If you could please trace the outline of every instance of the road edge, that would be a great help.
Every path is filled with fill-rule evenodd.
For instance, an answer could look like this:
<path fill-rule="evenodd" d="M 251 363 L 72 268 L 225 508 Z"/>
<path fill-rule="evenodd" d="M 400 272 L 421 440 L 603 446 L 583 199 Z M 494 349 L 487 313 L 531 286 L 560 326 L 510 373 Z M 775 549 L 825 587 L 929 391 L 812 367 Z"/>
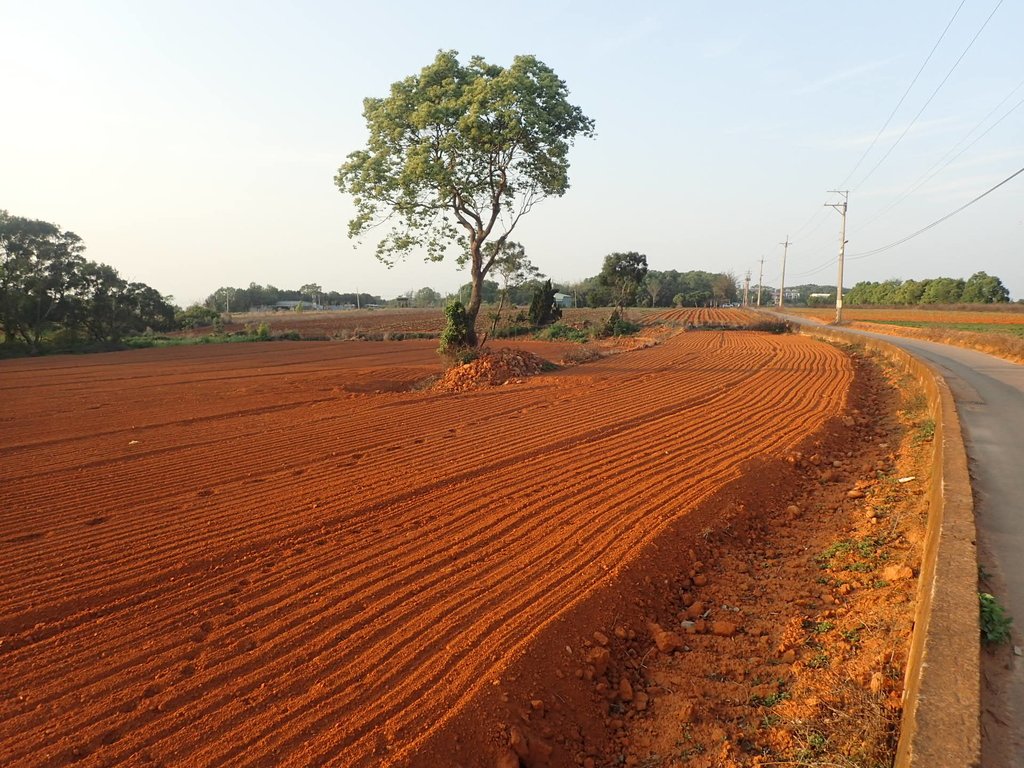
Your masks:
<path fill-rule="evenodd" d="M 801 333 L 833 341 L 856 344 L 883 354 L 919 382 L 928 400 L 929 411 L 935 423 L 928 497 L 929 507 L 913 633 L 904 684 L 904 707 L 894 768 L 971 768 L 981 765 L 980 705 L 980 632 L 978 598 L 977 542 L 973 500 L 966 450 L 955 402 L 946 380 L 933 367 L 891 343 L 832 328 L 801 326 Z"/>

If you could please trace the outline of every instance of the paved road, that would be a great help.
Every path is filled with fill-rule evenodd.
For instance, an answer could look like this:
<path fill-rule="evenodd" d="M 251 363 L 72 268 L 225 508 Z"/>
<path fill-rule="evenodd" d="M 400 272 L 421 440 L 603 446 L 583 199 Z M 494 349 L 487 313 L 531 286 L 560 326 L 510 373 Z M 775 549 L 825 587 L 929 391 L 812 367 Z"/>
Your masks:
<path fill-rule="evenodd" d="M 847 329 L 852 332 L 881 339 L 899 346 L 931 364 L 944 376 L 952 391 L 961 420 L 970 465 L 980 548 L 978 557 L 1005 587 L 1001 600 L 1015 620 L 1015 642 L 1020 645 L 1024 631 L 1024 366 L 995 358 L 984 353 L 926 341 Z M 1012 720 L 1007 740 L 998 751 L 1008 750 L 1018 757 L 1024 766 L 1024 659 L 1010 656 L 1012 667 L 1007 684 L 1003 713 L 1009 713 Z"/>

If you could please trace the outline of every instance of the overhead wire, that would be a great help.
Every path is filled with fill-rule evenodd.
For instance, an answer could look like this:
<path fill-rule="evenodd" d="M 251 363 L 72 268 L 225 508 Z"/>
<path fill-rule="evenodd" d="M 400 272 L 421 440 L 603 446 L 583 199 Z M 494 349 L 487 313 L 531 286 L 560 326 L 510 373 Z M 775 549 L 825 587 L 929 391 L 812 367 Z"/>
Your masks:
<path fill-rule="evenodd" d="M 955 210 L 936 220 L 926 226 L 907 236 L 885 246 L 867 251 L 846 256 L 847 260 L 861 259 L 881 253 L 904 243 L 920 235 L 964 210 L 982 199 L 1024 172 L 1024 166 L 1008 177 Z"/>
<path fill-rule="evenodd" d="M 838 187 L 843 188 L 860 166 L 891 122 L 893 118 L 917 81 L 964 5 L 967 0 L 962 0 L 912 80 L 880 129 L 852 169 Z"/>
<path fill-rule="evenodd" d="M 853 189 L 858 189 L 865 183 L 884 162 L 900 143 L 945 84 L 974 44 L 1005 0 L 999 0 L 978 31 L 947 73 L 914 117 L 896 140 L 866 175 Z"/>
<path fill-rule="evenodd" d="M 855 189 L 861 187 L 887 159 L 904 138 L 949 79 L 980 36 L 1005 0 L 999 0 L 941 81 L 896 140 L 868 172 L 858 183 Z M 936 163 L 942 165 L 933 171 L 934 165 L 909 189 L 870 220 L 869 224 L 886 213 L 968 150 L 1024 102 L 1024 100 L 1016 105 L 966 147 L 943 164 L 948 156 L 1020 88 L 1019 84 L 959 142 Z M 839 186 L 843 187 L 853 176 L 874 147 L 911 91 L 960 12 L 967 0 L 962 0 L 912 80 L 883 125 L 847 176 Z M 897 246 L 919 235 L 972 205 L 1021 173 L 1022 169 L 961 207 L 905 238 L 875 250 L 847 256 L 848 259 L 864 258 Z M 819 221 L 807 235 L 811 235 L 821 227 L 825 220 L 820 209 L 794 231 L 795 237 L 820 217 Z M 827 261 L 808 271 L 794 273 L 792 277 L 803 277 L 817 273 L 835 263 L 835 257 L 830 257 Z"/>
<path fill-rule="evenodd" d="M 843 187 L 854 174 L 874 147 L 911 91 L 960 12 L 967 0 L 962 0 L 959 4 L 912 80 L 904 92 L 884 123 L 839 187 Z M 826 220 L 825 211 L 820 209 L 794 231 L 793 236 L 798 240 L 804 238 L 804 230 L 813 223 L 817 222 L 810 231 L 806 232 L 807 238 L 819 230 Z M 828 265 L 826 264 L 808 272 L 793 274 L 794 278 L 819 271 Z"/>
<path fill-rule="evenodd" d="M 983 132 L 961 150 L 953 154 L 959 147 L 966 140 L 1019 89 L 1024 85 L 1024 79 L 999 103 L 983 118 L 961 139 L 902 193 L 872 217 L 863 223 L 861 227 L 867 227 L 890 211 L 926 183 L 960 157 L 1024 104 L 1024 99 L 1019 101 Z"/>

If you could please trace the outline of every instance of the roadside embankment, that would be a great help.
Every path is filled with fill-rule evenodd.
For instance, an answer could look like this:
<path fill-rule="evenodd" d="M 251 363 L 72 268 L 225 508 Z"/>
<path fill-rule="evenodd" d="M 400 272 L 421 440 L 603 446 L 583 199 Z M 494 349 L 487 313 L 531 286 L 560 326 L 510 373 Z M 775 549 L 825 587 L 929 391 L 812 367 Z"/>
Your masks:
<path fill-rule="evenodd" d="M 980 762 L 980 722 L 979 629 L 976 538 L 972 493 L 960 423 L 951 392 L 942 377 L 927 364 L 888 342 L 856 335 L 833 328 L 803 326 L 803 333 L 835 341 L 857 344 L 886 356 L 917 379 L 926 395 L 935 425 L 931 478 L 928 490 L 929 512 L 911 649 L 905 679 L 905 698 L 896 768 L 976 767 Z"/>

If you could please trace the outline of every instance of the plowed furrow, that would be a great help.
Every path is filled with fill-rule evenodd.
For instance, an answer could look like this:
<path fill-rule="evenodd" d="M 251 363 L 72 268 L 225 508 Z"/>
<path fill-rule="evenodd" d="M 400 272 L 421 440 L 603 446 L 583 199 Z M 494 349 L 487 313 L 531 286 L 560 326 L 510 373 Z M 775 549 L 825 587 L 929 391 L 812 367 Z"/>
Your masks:
<path fill-rule="evenodd" d="M 841 410 L 852 372 L 839 352 L 804 339 L 740 333 L 679 336 L 664 345 L 511 387 L 454 396 L 387 394 L 350 401 L 293 392 L 289 406 L 223 407 L 149 427 L 150 452 L 97 463 L 100 453 L 81 438 L 48 442 L 60 461 L 33 483 L 25 472 L 3 492 L 33 515 L 0 514 L 0 546 L 12 565 L 0 583 L 0 607 L 8 636 L 0 650 L 6 673 L 0 689 L 0 752 L 25 765 L 50 765 L 76 750 L 81 765 L 118 764 L 146 751 L 176 765 L 383 765 L 414 748 L 525 648 L 543 627 L 603 586 L 667 525 L 738 476 L 747 457 L 782 454 Z M 218 394 L 247 378 L 259 386 L 317 389 L 338 361 L 306 360 L 290 349 L 271 377 L 226 371 L 221 362 L 162 388 L 160 371 L 134 370 L 132 380 L 170 397 L 193 388 Z M 49 371 L 59 379 L 37 393 L 43 399 L 74 382 L 77 399 L 101 398 L 116 364 L 74 374 L 74 366 Z M 24 436 L 9 447 L 4 462 L 23 460 L 37 451 Z M 248 358 L 231 349 L 232 366 Z M 248 352 L 258 368 L 271 366 Z M 303 428 L 316 436 L 296 440 Z"/>

